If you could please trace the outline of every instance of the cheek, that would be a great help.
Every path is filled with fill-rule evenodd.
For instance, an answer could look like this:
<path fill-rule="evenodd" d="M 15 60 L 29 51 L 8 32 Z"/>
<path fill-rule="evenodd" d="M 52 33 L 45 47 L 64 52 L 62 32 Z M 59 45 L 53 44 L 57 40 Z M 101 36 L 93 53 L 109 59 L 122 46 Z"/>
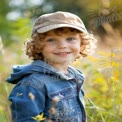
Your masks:
<path fill-rule="evenodd" d="M 78 44 L 74 46 L 74 51 L 78 53 L 80 52 L 80 44 Z"/>
<path fill-rule="evenodd" d="M 43 52 L 50 52 L 52 50 L 52 46 L 46 45 L 44 45 L 43 48 Z"/>
<path fill-rule="evenodd" d="M 43 56 L 46 56 L 54 52 L 54 50 L 53 46 L 44 46 L 42 52 Z"/>
<path fill-rule="evenodd" d="M 47 47 L 43 47 L 42 52 L 42 53 L 44 57 L 47 53 L 48 54 L 49 51 Z"/>

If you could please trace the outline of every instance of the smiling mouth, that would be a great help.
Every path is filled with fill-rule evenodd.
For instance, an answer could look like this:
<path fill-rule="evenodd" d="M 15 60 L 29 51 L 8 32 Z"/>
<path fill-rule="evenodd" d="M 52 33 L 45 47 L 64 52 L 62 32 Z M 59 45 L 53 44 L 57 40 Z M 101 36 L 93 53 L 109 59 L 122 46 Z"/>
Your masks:
<path fill-rule="evenodd" d="M 58 52 L 60 53 L 55 53 L 53 54 L 60 55 L 66 55 L 72 53 L 70 52 Z"/>

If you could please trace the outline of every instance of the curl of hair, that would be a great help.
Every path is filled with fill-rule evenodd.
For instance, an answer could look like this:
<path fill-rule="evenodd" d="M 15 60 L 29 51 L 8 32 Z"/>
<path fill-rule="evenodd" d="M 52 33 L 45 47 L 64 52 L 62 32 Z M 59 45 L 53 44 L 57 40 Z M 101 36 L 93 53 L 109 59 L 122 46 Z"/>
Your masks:
<path fill-rule="evenodd" d="M 82 39 L 81 44 L 81 52 L 80 50 L 81 57 L 85 57 L 89 55 L 92 55 L 94 52 L 96 48 L 96 44 L 97 40 L 95 38 L 93 34 L 87 33 L 83 33 L 79 36 L 81 36 L 81 41 Z"/>
<path fill-rule="evenodd" d="M 31 39 L 29 39 L 25 42 L 25 46 L 26 56 L 27 54 L 29 58 L 33 60 L 39 59 L 43 60 L 43 56 L 41 52 L 42 49 L 44 45 L 42 41 L 44 40 L 44 36 L 40 36 L 39 33 L 35 33 Z"/>

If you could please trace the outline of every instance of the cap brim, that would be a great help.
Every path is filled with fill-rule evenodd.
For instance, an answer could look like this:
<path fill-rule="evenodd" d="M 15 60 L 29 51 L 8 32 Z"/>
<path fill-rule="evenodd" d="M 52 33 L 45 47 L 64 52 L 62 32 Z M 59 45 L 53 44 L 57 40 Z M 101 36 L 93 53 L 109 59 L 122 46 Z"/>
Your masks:
<path fill-rule="evenodd" d="M 87 33 L 87 31 L 84 26 L 84 28 L 78 26 L 67 24 L 54 24 L 52 25 L 42 27 L 37 30 L 38 33 L 44 33 L 54 29 L 65 27 L 73 28 L 85 33 Z"/>

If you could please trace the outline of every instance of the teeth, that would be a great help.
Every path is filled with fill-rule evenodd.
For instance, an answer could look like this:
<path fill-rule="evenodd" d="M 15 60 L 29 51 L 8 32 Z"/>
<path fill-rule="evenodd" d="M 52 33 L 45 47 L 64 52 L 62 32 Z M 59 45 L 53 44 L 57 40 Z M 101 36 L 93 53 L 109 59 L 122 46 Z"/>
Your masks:
<path fill-rule="evenodd" d="M 56 54 L 64 55 L 70 53 L 68 52 L 61 52 L 59 53 Z"/>
<path fill-rule="evenodd" d="M 61 54 L 68 54 L 66 53 L 58 53 Z"/>
<path fill-rule="evenodd" d="M 64 52 L 58 54 L 69 54 L 66 52 L 62 53 Z"/>

